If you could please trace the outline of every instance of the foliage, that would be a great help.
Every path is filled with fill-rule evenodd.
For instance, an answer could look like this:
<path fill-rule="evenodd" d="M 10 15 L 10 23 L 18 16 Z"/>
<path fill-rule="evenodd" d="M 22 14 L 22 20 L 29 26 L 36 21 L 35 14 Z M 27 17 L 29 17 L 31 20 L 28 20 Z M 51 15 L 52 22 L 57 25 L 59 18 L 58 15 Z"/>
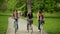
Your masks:
<path fill-rule="evenodd" d="M 7 9 L 7 1 L 5 0 L 0 0 L 0 12 L 1 10 L 4 11 Z"/>
<path fill-rule="evenodd" d="M 60 2 L 60 0 L 31 0 L 32 10 L 32 11 L 36 12 L 40 9 L 44 10 L 42 11 L 45 12 L 51 12 L 56 11 L 60 8 L 57 8 L 57 2 Z M 11 10 L 15 8 L 22 11 L 26 11 L 27 10 L 26 7 L 26 0 L 7 0 L 7 3 L 8 9 L 12 9 Z M 0 6 L 1 6 L 3 2 L 6 2 L 4 0 L 0 0 Z M 0 8 L 1 8 L 2 7 L 0 7 Z"/>
<path fill-rule="evenodd" d="M 4 0 L 0 0 L 0 8 L 2 4 L 3 4 Z"/>
<path fill-rule="evenodd" d="M 17 2 L 17 0 L 9 0 L 8 3 L 8 9 L 14 9 Z"/>
<path fill-rule="evenodd" d="M 44 11 L 50 11 L 48 12 L 54 11 L 57 6 L 56 5 L 56 1 L 52 0 L 34 0 L 36 1 L 33 0 L 32 3 L 33 1 L 32 6 L 34 8 L 31 8 L 35 11 L 39 11 L 37 10 L 42 9 Z"/>

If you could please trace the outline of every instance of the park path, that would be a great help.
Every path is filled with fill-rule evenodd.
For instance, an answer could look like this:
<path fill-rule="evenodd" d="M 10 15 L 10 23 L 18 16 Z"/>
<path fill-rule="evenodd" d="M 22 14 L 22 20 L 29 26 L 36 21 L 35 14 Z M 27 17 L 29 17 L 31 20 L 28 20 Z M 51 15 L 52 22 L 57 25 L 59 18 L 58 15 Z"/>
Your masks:
<path fill-rule="evenodd" d="M 32 34 L 29 32 L 27 32 L 26 25 L 27 22 L 26 19 L 20 18 L 19 17 L 18 22 L 19 27 L 17 33 L 18 34 Z M 6 34 L 15 34 L 14 29 L 14 21 L 10 16 L 8 19 L 8 28 Z M 37 27 L 33 25 L 33 34 L 40 34 L 40 31 L 39 33 Z M 41 34 L 47 34 L 47 33 L 43 31 L 43 33 Z"/>

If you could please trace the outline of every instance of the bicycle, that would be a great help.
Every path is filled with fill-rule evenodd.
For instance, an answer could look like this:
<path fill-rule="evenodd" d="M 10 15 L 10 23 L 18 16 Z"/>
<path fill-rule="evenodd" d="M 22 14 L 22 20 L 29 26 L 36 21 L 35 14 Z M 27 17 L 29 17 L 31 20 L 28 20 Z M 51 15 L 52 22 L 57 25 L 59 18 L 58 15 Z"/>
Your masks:
<path fill-rule="evenodd" d="M 31 34 L 33 33 L 33 28 L 32 23 L 33 25 L 33 20 L 32 19 L 28 19 L 27 29 L 29 33 L 29 30 L 31 30 Z"/>

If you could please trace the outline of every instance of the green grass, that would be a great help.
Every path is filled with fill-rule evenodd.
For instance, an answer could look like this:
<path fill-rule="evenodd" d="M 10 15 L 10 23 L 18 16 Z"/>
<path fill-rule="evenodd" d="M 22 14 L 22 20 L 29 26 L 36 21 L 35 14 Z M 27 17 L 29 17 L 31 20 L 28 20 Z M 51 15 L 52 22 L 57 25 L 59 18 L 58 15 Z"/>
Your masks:
<path fill-rule="evenodd" d="M 51 34 L 60 34 L 60 18 L 45 18 L 44 30 L 48 33 Z M 37 27 L 38 23 L 38 22 L 36 18 L 34 18 L 34 25 L 36 25 Z"/>
<path fill-rule="evenodd" d="M 44 27 L 47 32 L 51 34 L 60 34 L 60 18 L 46 18 L 46 24 L 44 26 L 46 27 Z"/>
<path fill-rule="evenodd" d="M 8 22 L 8 16 L 0 16 L 0 34 L 6 34 Z"/>
<path fill-rule="evenodd" d="M 45 12 L 43 13 L 44 17 L 60 17 L 60 12 L 49 13 Z M 37 13 L 34 13 L 34 17 L 37 17 Z"/>
<path fill-rule="evenodd" d="M 1 10 L 0 15 L 8 15 L 12 14 L 12 11 L 7 10 L 6 12 L 2 12 Z"/>
<path fill-rule="evenodd" d="M 0 34 L 6 34 L 7 29 L 8 25 L 8 18 L 11 13 L 10 11 L 5 11 L 7 12 L 0 12 Z"/>

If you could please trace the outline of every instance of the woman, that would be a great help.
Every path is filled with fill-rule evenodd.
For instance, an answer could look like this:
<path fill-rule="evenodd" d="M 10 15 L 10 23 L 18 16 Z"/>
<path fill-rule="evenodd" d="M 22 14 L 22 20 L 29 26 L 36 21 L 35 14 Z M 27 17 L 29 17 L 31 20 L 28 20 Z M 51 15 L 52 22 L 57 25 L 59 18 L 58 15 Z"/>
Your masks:
<path fill-rule="evenodd" d="M 42 13 L 42 10 L 39 10 L 37 15 L 38 21 L 38 31 L 40 31 L 41 30 L 40 25 L 44 23 L 44 17 Z"/>
<path fill-rule="evenodd" d="M 17 10 L 13 10 L 13 17 L 15 21 L 14 21 L 15 33 L 16 34 L 16 33 L 18 29 L 18 14 Z"/>
<path fill-rule="evenodd" d="M 27 25 L 27 29 L 29 33 L 29 24 L 31 28 L 32 27 L 33 21 L 33 13 L 32 12 L 28 12 L 27 17 L 27 22 L 28 20 Z M 32 31 L 32 28 L 31 29 Z"/>

